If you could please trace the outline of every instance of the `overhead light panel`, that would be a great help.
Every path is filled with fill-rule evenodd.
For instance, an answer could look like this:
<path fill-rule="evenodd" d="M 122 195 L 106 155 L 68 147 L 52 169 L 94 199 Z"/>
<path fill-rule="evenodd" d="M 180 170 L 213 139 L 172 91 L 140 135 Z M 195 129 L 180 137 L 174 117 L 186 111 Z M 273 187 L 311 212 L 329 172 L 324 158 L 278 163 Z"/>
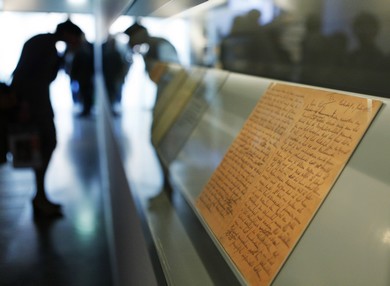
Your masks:
<path fill-rule="evenodd" d="M 73 6 L 82 6 L 88 3 L 86 2 L 89 0 L 67 0 L 68 3 Z"/>

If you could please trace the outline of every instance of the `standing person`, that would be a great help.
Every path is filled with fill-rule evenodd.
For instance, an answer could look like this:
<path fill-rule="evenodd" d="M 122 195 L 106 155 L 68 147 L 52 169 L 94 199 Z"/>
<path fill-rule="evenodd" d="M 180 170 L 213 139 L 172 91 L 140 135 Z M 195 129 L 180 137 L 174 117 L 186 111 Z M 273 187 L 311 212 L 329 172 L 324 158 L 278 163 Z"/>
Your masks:
<path fill-rule="evenodd" d="M 41 166 L 34 169 L 36 184 L 36 191 L 32 201 L 34 214 L 48 216 L 62 216 L 61 206 L 50 201 L 47 196 L 45 188 L 45 175 L 53 152 L 56 146 L 56 132 L 54 122 L 54 114 L 50 99 L 49 87 L 51 83 L 56 77 L 61 63 L 61 59 L 57 52 L 56 45 L 57 41 L 64 41 L 67 45 L 68 49 L 77 49 L 81 42 L 82 36 L 82 32 L 80 28 L 69 20 L 57 25 L 56 31 L 52 33 L 39 34 L 31 38 L 24 44 L 19 61 L 13 73 L 12 88 L 19 101 L 18 122 L 20 124 L 28 126 L 32 125 L 38 130 L 39 134 L 42 157 L 42 162 Z"/>
<path fill-rule="evenodd" d="M 145 68 L 149 76 L 152 80 L 151 71 L 154 64 L 158 62 L 175 63 L 180 63 L 177 52 L 173 45 L 167 40 L 163 38 L 151 36 L 148 31 L 145 27 L 136 22 L 128 28 L 123 32 L 129 36 L 129 45 L 133 52 L 142 54 L 145 64 Z M 157 152 L 157 156 L 164 175 L 164 189 L 168 191 L 168 195 L 171 195 L 171 187 L 168 178 L 169 172 L 168 167 L 164 164 L 162 159 Z M 146 45 L 146 51 L 142 52 L 144 50 L 140 47 L 143 45 Z M 154 124 L 152 123 L 152 129 Z M 159 98 L 156 99 L 158 102 Z"/>
<path fill-rule="evenodd" d="M 134 53 L 141 53 L 143 57 L 145 64 L 145 68 L 149 75 L 153 66 L 156 62 L 179 63 L 179 60 L 177 52 L 174 46 L 167 40 L 163 38 L 159 37 L 151 36 L 148 31 L 145 27 L 136 22 L 128 28 L 123 32 L 129 36 L 129 45 Z M 142 53 L 140 47 L 143 44 L 147 45 L 146 51 Z"/>
<path fill-rule="evenodd" d="M 69 73 L 70 73 L 71 82 L 78 83 L 78 97 L 82 104 L 82 112 L 79 114 L 82 118 L 90 115 L 93 104 L 95 88 L 94 87 L 94 51 L 93 44 L 87 41 L 83 35 L 82 43 L 78 49 L 74 52 L 73 60 L 71 60 Z"/>
<path fill-rule="evenodd" d="M 353 17 L 352 27 L 353 35 L 357 41 L 357 46 L 348 53 L 346 60 L 346 66 L 348 70 L 346 73 L 345 79 L 348 89 L 352 91 L 383 96 L 383 95 L 387 96 L 387 92 L 384 94 L 379 91 L 388 91 L 388 72 L 389 68 L 386 56 L 378 44 L 377 39 L 382 28 L 381 23 L 375 14 L 368 12 L 362 12 Z"/>
<path fill-rule="evenodd" d="M 103 57 L 103 74 L 108 95 L 111 106 L 112 111 L 115 116 L 116 113 L 114 107 L 116 103 L 120 103 L 122 95 L 122 90 L 125 80 L 125 78 L 132 63 L 131 57 L 127 57 L 117 48 L 115 37 L 109 36 L 106 42 L 104 42 L 102 46 Z"/>

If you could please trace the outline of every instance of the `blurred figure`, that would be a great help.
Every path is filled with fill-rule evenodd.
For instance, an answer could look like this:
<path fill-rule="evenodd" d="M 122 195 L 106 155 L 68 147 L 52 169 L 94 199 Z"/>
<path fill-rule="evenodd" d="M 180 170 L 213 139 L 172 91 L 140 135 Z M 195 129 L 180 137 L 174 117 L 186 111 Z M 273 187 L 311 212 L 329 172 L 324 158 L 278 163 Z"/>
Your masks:
<path fill-rule="evenodd" d="M 352 28 L 358 44 L 357 48 L 352 51 L 349 57 L 349 65 L 355 67 L 377 68 L 381 66 L 383 62 L 384 58 L 384 54 L 379 48 L 375 42 L 380 30 L 380 26 L 379 22 L 375 16 L 370 13 L 364 12 L 356 16 L 353 22 Z"/>
<path fill-rule="evenodd" d="M 7 163 L 7 154 L 9 150 L 8 137 L 8 129 L 9 125 L 13 120 L 15 109 L 17 106 L 17 101 L 11 90 L 10 86 L 4 82 L 0 82 L 0 164 Z"/>
<path fill-rule="evenodd" d="M 326 82 L 326 86 L 335 89 L 343 89 L 345 78 L 344 80 L 345 74 L 349 71 L 346 71 L 347 63 L 348 46 L 348 42 L 347 35 L 342 32 L 335 32 L 328 36 L 328 50 L 326 55 L 324 55 L 325 60 L 328 62 L 327 67 L 327 71 L 325 80 Z"/>
<path fill-rule="evenodd" d="M 174 46 L 167 40 L 163 38 L 159 37 L 150 36 L 148 30 L 143 26 L 136 22 L 123 32 L 129 36 L 129 45 L 133 52 L 142 54 L 145 64 L 145 68 L 149 75 L 153 66 L 157 62 L 180 63 L 177 52 Z"/>
<path fill-rule="evenodd" d="M 150 76 L 153 67 L 155 63 L 160 62 L 175 63 L 179 63 L 179 60 L 176 49 L 174 47 L 169 41 L 163 38 L 150 36 L 146 28 L 138 23 L 135 23 L 123 32 L 129 36 L 129 45 L 134 53 L 140 53 L 143 57 L 145 64 L 145 68 L 149 75 L 152 81 L 153 77 Z M 157 156 L 159 160 L 163 173 L 164 179 L 164 188 L 168 193 L 169 197 L 171 194 L 171 187 L 168 179 L 168 175 L 169 171 L 167 167 L 159 156 L 157 151 Z M 155 100 L 158 101 L 158 98 Z M 153 129 L 153 122 L 152 127 Z"/>
<path fill-rule="evenodd" d="M 220 47 L 220 59 L 223 69 L 241 73 L 256 75 L 266 75 L 269 71 L 270 63 L 276 60 L 274 56 L 274 50 L 270 43 L 269 38 L 265 30 L 260 26 L 259 22 L 261 18 L 261 11 L 254 9 L 243 15 L 239 15 L 234 18 L 232 26 L 227 36 L 222 39 Z"/>
<path fill-rule="evenodd" d="M 68 76 L 69 76 L 70 80 L 70 86 L 72 97 L 72 98 L 74 105 L 76 105 L 80 104 L 79 93 L 79 85 L 77 81 L 70 78 L 70 71 L 74 55 L 74 50 L 73 52 L 68 49 L 67 48 L 62 56 L 62 65 L 61 67 Z"/>
<path fill-rule="evenodd" d="M 322 27 L 322 20 L 319 14 L 310 14 L 305 21 L 305 33 L 302 41 L 301 50 L 301 71 L 299 81 L 303 83 L 317 86 L 321 86 L 339 89 L 342 89 L 345 84 L 345 78 L 347 59 L 347 36 L 342 32 L 335 32 L 329 35 L 324 35 Z"/>
<path fill-rule="evenodd" d="M 373 14 L 366 12 L 362 12 L 355 17 L 352 24 L 352 28 L 358 44 L 356 48 L 351 51 L 347 59 L 348 69 L 348 76 L 347 80 L 348 88 L 357 92 L 377 94 L 377 93 L 388 89 L 388 64 L 385 55 L 376 44 L 376 40 L 380 30 L 380 24 L 377 18 Z"/>
<path fill-rule="evenodd" d="M 115 38 L 110 36 L 105 43 L 103 43 L 102 49 L 103 57 L 102 55 L 103 70 L 103 74 L 107 91 L 113 114 L 117 114 L 114 108 L 116 104 L 121 102 L 123 85 L 125 81 L 126 76 L 132 63 L 131 58 L 127 57 L 118 49 L 117 44 Z"/>
<path fill-rule="evenodd" d="M 274 23 L 270 23 L 265 26 L 259 24 L 261 17 L 261 12 L 253 8 L 248 13 L 235 17 L 231 30 L 227 36 L 222 39 L 220 47 L 220 59 L 223 69 L 236 72 L 241 73 L 259 76 L 271 77 L 281 79 L 288 79 L 290 75 L 290 71 L 291 61 L 289 53 L 284 48 L 281 41 L 282 31 L 285 26 L 280 25 L 279 20 Z"/>
<path fill-rule="evenodd" d="M 86 117 L 90 115 L 93 104 L 95 88 L 94 87 L 94 74 L 95 70 L 94 61 L 94 49 L 93 44 L 87 41 L 83 34 L 83 39 L 81 44 L 79 48 L 73 53 L 73 57 L 70 62 L 69 74 L 71 81 L 71 89 L 78 89 L 72 92 L 77 92 L 77 97 L 82 105 L 82 112 L 78 115 L 81 117 Z"/>
<path fill-rule="evenodd" d="M 71 50 L 77 50 L 81 43 L 82 39 L 82 32 L 80 28 L 69 20 L 57 25 L 56 31 L 53 33 L 40 34 L 33 37 L 24 44 L 19 61 L 13 73 L 12 88 L 19 101 L 18 123 L 27 126 L 33 126 L 38 129 L 42 156 L 42 162 L 41 166 L 34 169 L 36 181 L 36 192 L 32 201 L 34 214 L 48 216 L 62 216 L 61 206 L 50 201 L 47 196 L 45 188 L 45 175 L 53 152 L 56 146 L 56 133 L 54 121 L 54 113 L 50 100 L 49 87 L 52 81 L 56 78 L 60 65 L 61 61 L 56 48 L 57 41 L 63 41 L 67 44 L 67 48 Z"/>
<path fill-rule="evenodd" d="M 259 30 L 260 26 L 261 13 L 260 11 L 256 9 L 252 9 L 244 15 L 240 15 L 235 17 L 229 34 L 232 35 L 236 34 L 249 33 L 257 32 Z"/>
<path fill-rule="evenodd" d="M 329 42 L 327 37 L 323 34 L 322 29 L 322 24 L 320 15 L 313 14 L 308 16 L 305 22 L 305 33 L 302 41 L 301 52 L 302 56 L 301 61 L 301 70 L 300 81 L 307 84 L 317 85 L 321 85 L 326 77 L 328 70 L 326 67 L 328 64 L 328 60 L 326 56 L 329 46 Z"/>

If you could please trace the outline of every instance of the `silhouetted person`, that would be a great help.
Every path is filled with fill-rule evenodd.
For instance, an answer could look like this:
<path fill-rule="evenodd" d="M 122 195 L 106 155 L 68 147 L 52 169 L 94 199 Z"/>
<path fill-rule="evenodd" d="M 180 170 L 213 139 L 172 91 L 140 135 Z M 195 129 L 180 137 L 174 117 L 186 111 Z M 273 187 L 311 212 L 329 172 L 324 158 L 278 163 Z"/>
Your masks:
<path fill-rule="evenodd" d="M 26 126 L 33 126 L 38 129 L 42 156 L 42 166 L 34 168 L 36 181 L 36 192 L 32 201 L 33 205 L 34 213 L 47 216 L 58 216 L 62 214 L 61 210 L 61 206 L 50 201 L 47 196 L 45 188 L 45 175 L 53 152 L 56 146 L 56 133 L 54 121 L 54 113 L 50 100 L 49 87 L 52 81 L 56 78 L 58 70 L 60 66 L 60 58 L 57 53 L 56 44 L 59 41 L 64 41 L 69 49 L 77 49 L 80 44 L 82 35 L 81 29 L 69 20 L 58 25 L 54 33 L 39 34 L 31 38 L 24 44 L 20 58 L 16 68 L 13 73 L 12 88 L 16 95 L 19 101 L 19 107 L 18 122 Z"/>
<path fill-rule="evenodd" d="M 151 70 L 153 66 L 156 62 L 179 63 L 179 60 L 177 52 L 174 46 L 167 40 L 163 38 L 159 37 L 151 36 L 146 28 L 138 23 L 135 23 L 126 29 L 124 33 L 129 36 L 129 45 L 133 52 L 142 54 L 145 64 L 146 71 L 150 74 Z M 140 45 L 146 46 L 145 50 L 144 52 Z"/>
<path fill-rule="evenodd" d="M 305 22 L 305 34 L 302 41 L 301 50 L 301 72 L 298 80 L 303 83 L 340 89 L 344 83 L 345 68 L 347 55 L 347 38 L 345 34 L 341 32 L 336 32 L 330 35 L 324 35 L 322 28 L 321 16 L 317 14 L 313 14 L 308 16 Z"/>
<path fill-rule="evenodd" d="M 174 47 L 169 41 L 163 38 L 151 36 L 148 32 L 146 28 L 138 23 L 135 23 L 126 29 L 124 33 L 129 36 L 129 45 L 132 50 L 136 53 L 141 53 L 143 57 L 145 64 L 145 68 L 149 75 L 151 79 L 150 74 L 154 64 L 157 62 L 175 63 L 179 63 L 179 60 L 176 49 Z M 160 162 L 164 176 L 164 185 L 165 189 L 170 196 L 171 187 L 168 180 L 168 169 L 163 162 L 158 153 L 157 152 L 157 156 Z M 142 52 L 142 48 L 141 47 L 146 45 L 146 51 Z"/>
<path fill-rule="evenodd" d="M 388 79 L 387 70 L 387 61 L 385 55 L 376 44 L 376 39 L 380 30 L 380 24 L 377 18 L 372 13 L 364 12 L 357 15 L 354 19 L 352 26 L 353 31 L 357 41 L 357 47 L 351 51 L 347 62 L 349 70 L 348 75 L 348 80 L 349 88 L 357 92 L 370 93 L 376 94 L 378 91 L 382 91 L 388 89 L 387 84 Z"/>
<path fill-rule="evenodd" d="M 247 33 L 251 33 L 256 32 L 259 30 L 260 26 L 259 22 L 261 18 L 261 13 L 258 9 L 253 9 L 243 15 L 239 15 L 234 18 L 233 23 L 231 29 L 229 33 L 230 35 Z"/>
<path fill-rule="evenodd" d="M 314 14 L 308 16 L 305 22 L 305 34 L 302 43 L 301 49 L 302 59 L 301 57 L 302 69 L 300 79 L 304 83 L 316 85 L 323 85 L 327 77 L 329 71 L 328 68 L 328 60 L 327 55 L 329 47 L 329 40 L 323 33 L 320 15 Z"/>
<path fill-rule="evenodd" d="M 130 66 L 132 62 L 117 47 L 115 38 L 109 37 L 102 47 L 103 73 L 106 87 L 109 99 L 113 113 L 116 114 L 114 109 L 114 105 L 121 102 L 122 92 L 123 85 Z"/>
<path fill-rule="evenodd" d="M 7 154 L 9 150 L 8 137 L 8 129 L 10 122 L 14 116 L 16 104 L 17 104 L 16 99 L 11 90 L 8 84 L 0 82 L 0 164 L 7 162 Z"/>
<path fill-rule="evenodd" d="M 75 51 L 70 51 L 68 48 L 64 53 L 62 57 L 62 65 L 61 67 L 69 77 L 70 79 L 70 86 L 72 97 L 73 102 L 74 104 L 78 104 L 80 103 L 79 92 L 79 85 L 77 81 L 71 78 L 70 77 L 70 71 Z"/>
<path fill-rule="evenodd" d="M 262 60 L 267 60 L 268 57 L 272 59 L 270 62 L 270 69 L 267 75 L 269 77 L 284 80 L 290 81 L 292 76 L 292 71 L 293 63 L 291 53 L 288 46 L 283 40 L 284 34 L 289 25 L 288 20 L 288 14 L 283 14 L 277 18 L 272 22 L 264 26 L 272 52 L 268 53 L 268 55 L 264 56 Z"/>
<path fill-rule="evenodd" d="M 78 115 L 82 117 L 89 116 L 93 105 L 95 88 L 94 87 L 94 51 L 93 44 L 89 42 L 83 36 L 83 40 L 80 47 L 74 52 L 73 59 L 71 60 L 69 73 L 70 73 L 71 82 L 76 82 L 78 86 L 78 97 L 82 105 L 82 112 Z"/>
<path fill-rule="evenodd" d="M 346 34 L 342 32 L 335 32 L 328 36 L 328 48 L 327 52 L 324 56 L 326 63 L 327 61 L 326 67 L 327 71 L 325 80 L 326 86 L 331 88 L 338 89 L 344 89 L 345 75 L 348 71 L 346 70 L 347 66 L 347 62 L 348 48 L 347 49 L 348 42 Z"/>
<path fill-rule="evenodd" d="M 253 9 L 243 15 L 239 15 L 234 18 L 232 26 L 227 36 L 222 39 L 220 46 L 220 58 L 223 69 L 240 73 L 264 76 L 269 73 L 270 64 L 276 60 L 273 46 L 272 46 L 268 35 L 263 27 L 260 26 L 259 22 L 261 18 L 261 12 L 255 9 Z"/>
<path fill-rule="evenodd" d="M 230 71 L 260 76 L 270 77 L 283 79 L 288 78 L 290 71 L 289 65 L 291 65 L 290 55 L 281 44 L 281 26 L 274 24 L 269 24 L 265 26 L 261 26 L 259 22 L 261 18 L 261 11 L 254 9 L 243 15 L 238 16 L 234 19 L 232 27 L 228 35 L 222 39 L 220 47 L 220 59 L 223 68 Z"/>

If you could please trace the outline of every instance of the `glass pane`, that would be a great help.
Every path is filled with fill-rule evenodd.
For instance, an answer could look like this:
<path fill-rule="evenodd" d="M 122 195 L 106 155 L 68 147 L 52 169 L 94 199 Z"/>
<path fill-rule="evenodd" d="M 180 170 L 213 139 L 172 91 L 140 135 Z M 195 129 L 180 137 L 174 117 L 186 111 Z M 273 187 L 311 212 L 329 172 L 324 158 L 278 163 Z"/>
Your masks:
<path fill-rule="evenodd" d="M 142 23 L 150 29 L 152 35 L 165 37 L 176 46 L 180 56 L 184 59 L 184 65 L 200 65 L 219 68 L 240 73 L 356 92 L 388 97 L 389 45 L 389 19 L 390 7 L 385 0 L 363 1 L 357 0 L 229 0 L 224 4 L 202 10 L 197 7 L 196 12 L 183 14 L 180 21 L 178 17 L 168 18 L 153 18 L 141 19 Z"/>
<path fill-rule="evenodd" d="M 254 0 L 250 1 L 230 0 L 227 5 L 209 11 L 206 23 L 209 48 L 204 50 L 210 54 L 205 58 L 212 59 L 212 64 L 231 71 L 331 88 L 383 96 L 387 96 L 389 63 L 388 48 L 389 43 L 388 22 L 389 7 L 385 1 L 381 0 L 373 2 L 345 0 L 327 0 L 321 1 L 297 0 L 293 1 L 273 0 Z"/>

